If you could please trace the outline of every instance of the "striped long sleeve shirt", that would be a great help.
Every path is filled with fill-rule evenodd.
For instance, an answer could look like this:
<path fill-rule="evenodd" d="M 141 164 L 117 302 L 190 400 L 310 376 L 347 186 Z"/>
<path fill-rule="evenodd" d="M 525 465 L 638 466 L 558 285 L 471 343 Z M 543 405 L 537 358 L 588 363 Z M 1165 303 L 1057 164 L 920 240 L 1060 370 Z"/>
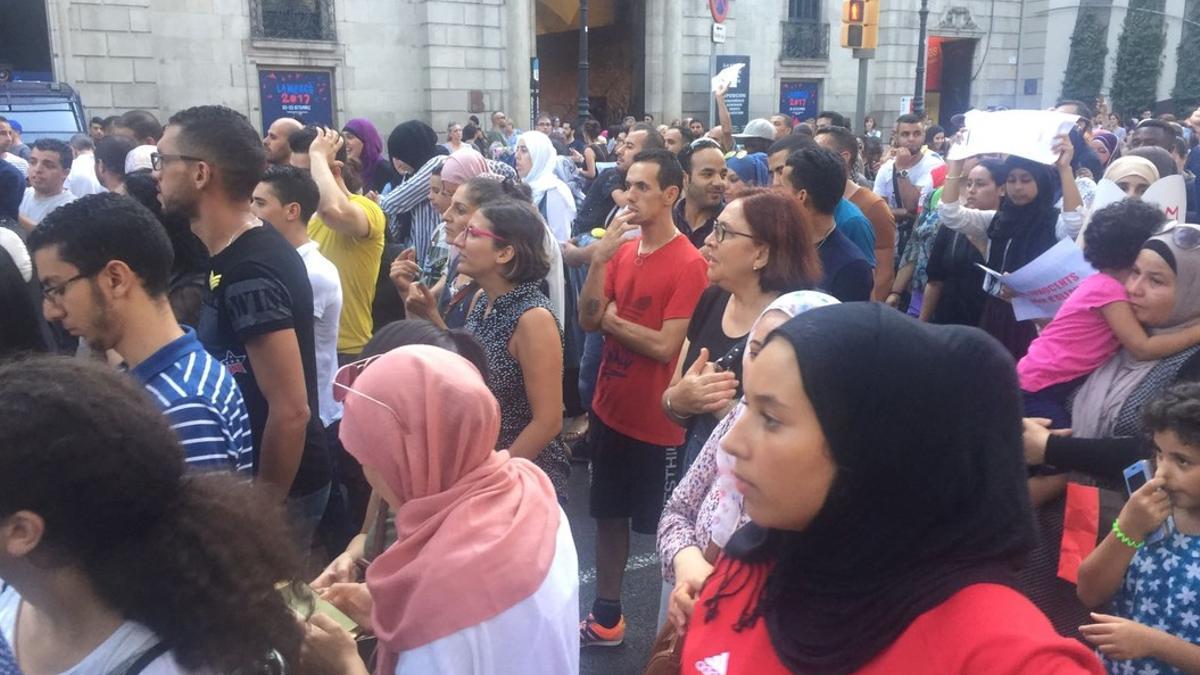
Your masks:
<path fill-rule="evenodd" d="M 223 365 L 206 352 L 191 328 L 184 327 L 185 334 L 162 348 L 130 371 L 144 386 L 158 405 L 179 438 L 185 453 L 185 460 L 192 469 L 230 471 L 249 474 L 253 468 L 253 445 L 249 417 L 240 391 L 233 378 Z"/>

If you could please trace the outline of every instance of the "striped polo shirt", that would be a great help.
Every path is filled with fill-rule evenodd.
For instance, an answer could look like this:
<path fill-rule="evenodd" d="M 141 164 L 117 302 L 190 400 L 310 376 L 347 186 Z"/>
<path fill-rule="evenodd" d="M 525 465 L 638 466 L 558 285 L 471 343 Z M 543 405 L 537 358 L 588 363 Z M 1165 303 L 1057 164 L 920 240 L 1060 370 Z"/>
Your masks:
<path fill-rule="evenodd" d="M 253 445 L 249 417 L 240 391 L 233 378 L 223 365 L 207 353 L 190 327 L 184 327 L 185 334 L 160 349 L 129 372 L 141 382 L 160 406 L 170 425 L 178 435 L 185 453 L 185 460 L 194 470 L 225 470 L 250 473 L 253 467 Z"/>

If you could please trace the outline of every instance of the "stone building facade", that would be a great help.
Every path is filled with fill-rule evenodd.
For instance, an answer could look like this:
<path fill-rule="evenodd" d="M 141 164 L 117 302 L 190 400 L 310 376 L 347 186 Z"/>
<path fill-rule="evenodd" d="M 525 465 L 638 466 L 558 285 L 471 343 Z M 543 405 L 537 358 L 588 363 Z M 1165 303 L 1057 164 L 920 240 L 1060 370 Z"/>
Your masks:
<path fill-rule="evenodd" d="M 503 109 L 523 127 L 531 112 L 531 58 L 542 52 L 542 110 L 567 117 L 575 114 L 576 0 L 19 0 L 46 3 L 54 77 L 78 88 L 89 114 L 103 115 L 141 107 L 165 116 L 190 105 L 217 102 L 242 110 L 258 125 L 264 116 L 259 73 L 272 69 L 329 72 L 335 122 L 367 116 L 383 131 L 408 118 L 425 119 L 441 132 L 447 122 L 475 113 L 486 121 L 489 111 Z M 781 87 L 800 84 L 815 94 L 814 107 L 850 113 L 856 108 L 858 62 L 838 44 L 842 0 L 732 0 L 723 45 L 711 41 L 713 21 L 707 0 L 592 0 L 592 93 L 614 124 L 618 115 L 652 113 L 659 120 L 710 116 L 710 63 L 715 54 L 750 56 L 750 116 L 764 116 L 781 110 Z M 1059 95 L 1078 0 L 929 0 L 930 70 L 927 110 L 934 112 L 977 106 L 1046 107 Z M 894 0 L 882 6 L 879 47 L 869 64 L 866 111 L 888 125 L 914 87 L 919 0 Z M 1111 60 L 1127 0 L 1090 0 L 1111 3 L 1109 34 Z M 1174 58 L 1166 58 L 1159 86 L 1164 99 L 1176 72 Z M 1168 57 L 1179 41 L 1180 21 L 1168 18 Z M 1168 17 L 1182 15 L 1185 0 L 1165 0 Z"/>

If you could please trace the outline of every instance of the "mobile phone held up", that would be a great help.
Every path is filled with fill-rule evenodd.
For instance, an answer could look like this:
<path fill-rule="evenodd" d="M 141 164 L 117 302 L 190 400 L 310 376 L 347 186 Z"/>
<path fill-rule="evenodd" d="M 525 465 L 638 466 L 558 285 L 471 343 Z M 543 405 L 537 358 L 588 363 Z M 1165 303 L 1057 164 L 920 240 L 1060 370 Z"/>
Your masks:
<path fill-rule="evenodd" d="M 1147 460 L 1142 459 L 1124 469 L 1123 473 L 1129 494 L 1131 495 L 1143 486 L 1153 477 L 1153 473 Z M 1168 524 L 1166 523 L 1145 538 L 1147 543 L 1157 543 L 1166 537 Z"/>

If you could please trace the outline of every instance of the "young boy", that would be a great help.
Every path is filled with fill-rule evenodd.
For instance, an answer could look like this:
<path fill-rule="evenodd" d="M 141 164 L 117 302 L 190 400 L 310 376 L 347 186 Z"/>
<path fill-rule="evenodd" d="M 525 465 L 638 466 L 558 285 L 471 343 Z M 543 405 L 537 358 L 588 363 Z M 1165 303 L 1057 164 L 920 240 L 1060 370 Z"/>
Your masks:
<path fill-rule="evenodd" d="M 1116 616 L 1092 613 L 1096 623 L 1080 627 L 1085 638 L 1097 646 L 1110 673 L 1144 673 L 1195 672 L 1200 669 L 1200 449 L 1200 383 L 1175 384 L 1146 406 L 1144 427 L 1153 435 L 1157 468 L 1154 478 L 1133 493 L 1113 524 L 1111 532 L 1080 566 L 1077 594 L 1088 607 L 1099 607 L 1111 601 Z M 1164 539 L 1151 545 L 1144 539 L 1164 524 L 1173 515 L 1173 526 Z"/>

